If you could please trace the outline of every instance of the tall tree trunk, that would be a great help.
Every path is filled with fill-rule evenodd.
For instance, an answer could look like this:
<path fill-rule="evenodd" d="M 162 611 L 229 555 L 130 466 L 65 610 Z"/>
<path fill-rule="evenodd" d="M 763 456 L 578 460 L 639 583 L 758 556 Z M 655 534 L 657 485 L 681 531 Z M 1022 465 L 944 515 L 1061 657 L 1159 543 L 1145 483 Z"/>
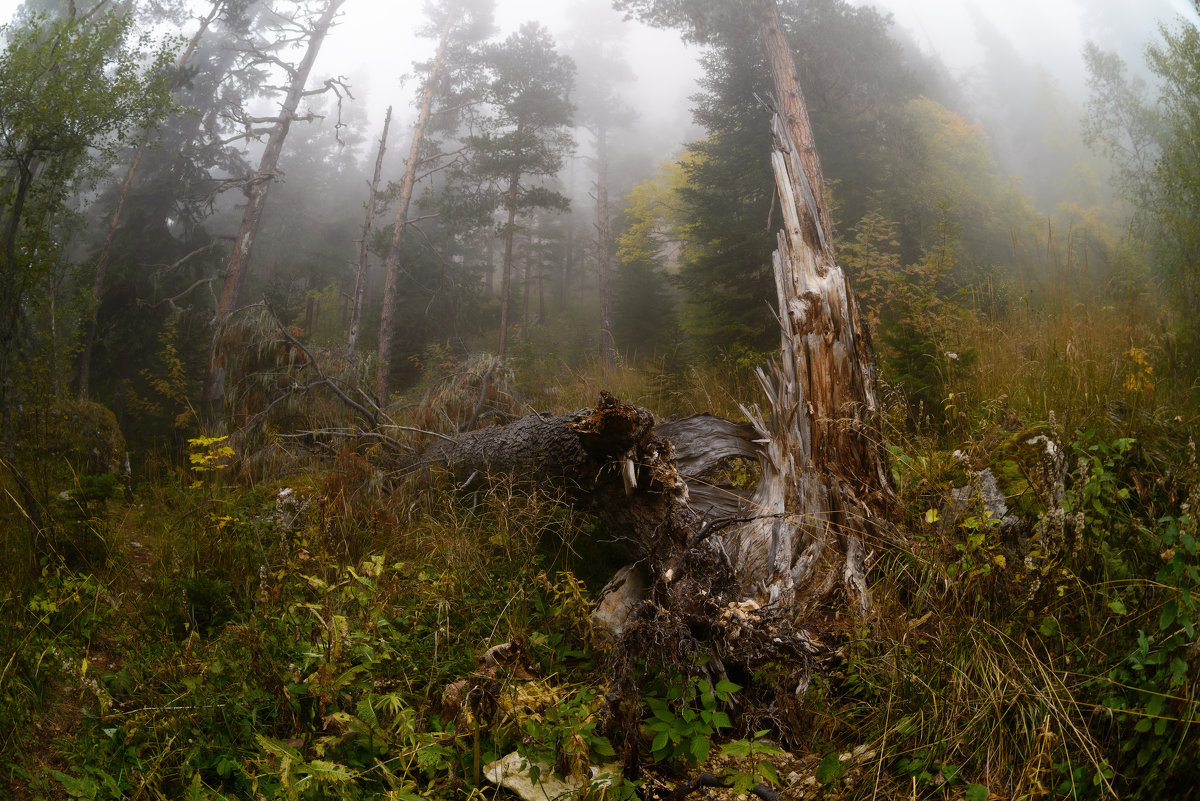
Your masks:
<path fill-rule="evenodd" d="M 510 183 L 506 201 L 508 216 L 504 231 L 504 253 L 501 267 L 500 312 L 500 331 L 497 358 L 502 361 L 506 358 L 508 335 L 511 275 L 513 262 L 513 242 L 515 233 L 519 179 L 518 174 L 510 177 Z"/>
<path fill-rule="evenodd" d="M 596 131 L 597 197 L 596 213 L 598 274 L 601 318 L 600 324 L 599 357 L 603 368 L 611 368 L 615 362 L 615 344 L 612 331 L 611 314 L 611 270 L 610 223 L 608 201 L 608 150 L 606 125 L 600 124 Z"/>
<path fill-rule="evenodd" d="M 356 352 L 362 309 L 364 301 L 369 263 L 369 246 L 375 212 L 376 200 L 393 108 L 389 105 L 385 117 L 385 121 L 379 144 L 360 243 L 358 264 L 347 344 L 347 355 L 353 357 Z"/>
<path fill-rule="evenodd" d="M 111 248 L 131 185 L 143 155 L 153 134 L 153 129 L 147 128 L 143 132 L 120 189 L 95 266 L 90 304 L 87 311 L 76 379 L 77 394 L 80 399 L 88 399 L 89 387 L 91 359 L 97 333 L 99 305 L 111 256 Z M 216 0 L 205 17 L 201 18 L 200 26 L 176 61 L 175 69 L 178 73 L 191 61 L 202 37 L 224 6 L 226 0 Z"/>
<path fill-rule="evenodd" d="M 0 417 L 6 457 L 11 465 L 15 456 L 12 414 L 13 394 L 12 370 L 17 355 L 21 300 L 17 260 L 17 243 L 22 215 L 34 174 L 27 159 L 20 159 L 16 166 L 16 185 L 9 216 L 0 235 L 0 292 Z"/>
<path fill-rule="evenodd" d="M 392 342 L 395 337 L 397 323 L 395 315 L 400 279 L 400 260 L 408 213 L 420 160 L 420 149 L 432 112 L 433 103 L 439 92 L 448 42 L 456 21 L 449 15 L 441 31 L 438 45 L 425 87 L 402 182 L 393 226 L 392 237 L 385 269 L 385 281 L 378 346 L 378 363 L 375 386 L 375 395 L 379 403 L 386 404 L 389 390 L 392 354 Z"/>
<path fill-rule="evenodd" d="M 279 158 L 300 102 L 305 93 L 309 75 L 337 12 L 347 0 L 328 0 L 326 7 L 312 29 L 304 56 L 295 68 L 289 69 L 291 81 L 277 121 L 271 131 L 257 171 L 247 190 L 247 203 L 242 222 L 235 240 L 218 303 L 216 318 L 219 324 L 223 323 L 235 307 L 243 284 L 269 190 L 276 177 Z"/>
<path fill-rule="evenodd" d="M 574 255 L 573 240 L 573 227 L 568 226 L 567 231 L 565 250 L 561 272 L 561 278 L 557 300 L 557 311 L 561 313 L 566 309 L 569 293 L 569 288 L 572 277 L 572 267 Z"/>
<path fill-rule="evenodd" d="M 255 175 L 247 189 L 247 203 L 239 230 L 234 242 L 215 316 L 215 327 L 219 331 L 234 310 L 247 270 L 270 186 L 276 178 L 278 161 L 301 99 L 306 93 L 307 80 L 336 14 L 346 0 L 328 0 L 326 7 L 312 28 L 304 56 L 296 67 L 288 69 L 291 80 L 277 121 L 272 129 Z M 224 366 L 220 354 L 214 352 L 207 384 L 207 399 L 211 422 L 218 420 L 224 399 Z"/>
<path fill-rule="evenodd" d="M 522 337 L 527 337 L 529 326 L 529 310 L 532 280 L 532 258 L 534 246 L 532 236 L 526 238 L 526 250 L 522 268 L 522 314 L 521 331 Z"/>
<path fill-rule="evenodd" d="M 99 308 L 111 252 L 111 248 L 131 184 L 146 147 L 148 138 L 143 137 L 132 159 L 118 195 L 113 213 L 110 218 L 105 237 L 95 265 L 90 302 L 87 310 L 76 378 L 77 395 L 80 400 L 88 400 L 91 359 L 97 333 Z"/>
<path fill-rule="evenodd" d="M 494 237 L 489 233 L 486 245 L 486 260 L 485 264 L 486 274 L 486 297 L 490 298 L 495 296 L 494 279 L 495 274 L 494 251 Z"/>

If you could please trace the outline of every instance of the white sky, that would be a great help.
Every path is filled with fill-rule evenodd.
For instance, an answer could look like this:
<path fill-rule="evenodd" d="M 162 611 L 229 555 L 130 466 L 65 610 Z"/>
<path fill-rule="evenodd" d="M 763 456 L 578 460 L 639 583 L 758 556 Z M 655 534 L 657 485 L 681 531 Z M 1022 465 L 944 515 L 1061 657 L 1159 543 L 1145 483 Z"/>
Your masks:
<path fill-rule="evenodd" d="M 1145 44 L 1155 33 L 1156 20 L 1170 20 L 1180 13 L 1195 21 L 1197 13 L 1189 0 L 912 0 L 852 0 L 860 3 L 871 2 L 893 13 L 899 26 L 908 30 L 923 48 L 937 52 L 957 76 L 966 76 L 982 55 L 974 21 L 983 18 L 1008 39 L 1020 56 L 1044 66 L 1068 93 L 1081 92 L 1084 73 L 1080 52 L 1087 39 L 1096 39 L 1102 47 L 1116 50 L 1132 65 L 1140 64 Z M 422 21 L 422 0 L 349 0 L 344 7 L 340 24 L 331 32 L 314 72 L 314 81 L 336 73 L 350 77 L 359 113 L 370 121 L 369 139 L 376 137 L 387 104 L 395 105 L 399 121 L 411 117 L 412 82 L 402 87 L 399 78 L 410 70 L 412 61 L 429 56 L 433 44 L 411 34 Z M 626 54 L 638 78 L 629 98 L 639 112 L 639 145 L 666 158 L 675 154 L 681 143 L 693 137 L 688 98 L 695 90 L 695 79 L 699 72 L 694 51 L 683 46 L 674 32 L 651 30 L 636 24 L 630 30 Z M 583 0 L 497 0 L 497 23 L 505 34 L 526 20 L 538 20 L 555 32 L 564 30 L 570 8 Z M 0 21 L 9 19 L 21 0 L 0 0 Z"/>

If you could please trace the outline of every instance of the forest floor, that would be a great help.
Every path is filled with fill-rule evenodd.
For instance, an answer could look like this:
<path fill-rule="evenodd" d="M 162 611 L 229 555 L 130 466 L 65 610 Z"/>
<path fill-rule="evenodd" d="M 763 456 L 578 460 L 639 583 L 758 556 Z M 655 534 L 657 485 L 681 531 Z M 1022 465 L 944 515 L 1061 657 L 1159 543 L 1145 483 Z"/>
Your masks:
<path fill-rule="evenodd" d="M 117 487 L 88 496 L 78 478 L 66 501 L 47 500 L 48 532 L 35 540 L 16 511 L 6 511 L 3 559 L 10 576 L 0 610 L 0 783 L 14 799 L 490 799 L 504 796 L 483 778 L 484 766 L 514 751 L 563 775 L 622 760 L 638 766 L 642 777 L 591 791 L 602 798 L 666 797 L 705 770 L 738 790 L 699 788 L 689 798 L 736 798 L 759 781 L 789 799 L 944 799 L 954 801 L 1196 797 L 1200 755 L 1200 559 L 1194 510 L 1200 502 L 1196 402 L 1150 372 L 1129 331 L 1110 331 L 1092 320 L 1080 331 L 1057 332 L 1018 350 L 1002 331 L 980 333 L 981 365 L 972 383 L 951 387 L 938 419 L 916 416 L 885 387 L 893 477 L 900 500 L 896 540 L 866 543 L 874 609 L 865 619 L 829 607 L 828 657 L 798 693 L 792 665 L 772 664 L 718 681 L 701 652 L 670 666 L 635 662 L 637 696 L 613 700 L 614 663 L 590 619 L 598 592 L 622 562 L 597 519 L 545 492 L 496 483 L 463 489 L 442 478 L 399 481 L 369 442 L 253 482 L 231 481 L 210 440 L 193 441 L 193 459 L 147 461 L 132 496 Z M 706 409 L 735 418 L 738 398 L 751 397 L 750 376 L 729 383 L 695 372 L 685 396 L 665 397 L 661 378 L 627 371 L 585 379 L 567 393 L 547 375 L 523 376 L 526 385 L 554 387 L 551 412 L 581 408 L 605 386 L 623 398 L 684 414 Z M 515 641 L 527 657 L 520 665 L 480 666 L 487 649 Z M 733 467 L 730 482 L 753 481 L 754 470 Z M 987 503 L 985 484 L 1004 500 L 1003 513 Z"/>

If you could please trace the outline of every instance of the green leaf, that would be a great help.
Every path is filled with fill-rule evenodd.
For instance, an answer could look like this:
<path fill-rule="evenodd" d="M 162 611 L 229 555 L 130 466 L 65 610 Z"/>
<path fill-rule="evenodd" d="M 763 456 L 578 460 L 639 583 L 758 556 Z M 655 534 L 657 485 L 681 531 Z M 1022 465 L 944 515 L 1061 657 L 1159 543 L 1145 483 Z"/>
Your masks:
<path fill-rule="evenodd" d="M 832 752 L 824 757 L 819 764 L 816 771 L 816 779 L 823 784 L 828 785 L 835 783 L 845 775 L 846 771 L 846 765 L 840 760 L 838 752 Z"/>
<path fill-rule="evenodd" d="M 1108 608 L 1114 613 L 1118 615 L 1123 615 L 1127 614 L 1126 608 L 1122 601 L 1118 599 L 1114 599 L 1108 603 Z"/>
<path fill-rule="evenodd" d="M 379 729 L 379 724 L 378 719 L 369 697 L 365 697 L 360 699 L 356 706 L 357 717 L 372 729 Z"/>
<path fill-rule="evenodd" d="M 255 736 L 260 746 L 269 753 L 277 757 L 289 759 L 294 762 L 299 763 L 303 761 L 301 754 L 293 747 L 285 743 L 264 736 L 260 734 Z"/>
<path fill-rule="evenodd" d="M 608 739 L 602 736 L 598 736 L 590 740 L 590 747 L 592 752 L 598 756 L 607 757 L 615 756 L 616 752 Z"/>
<path fill-rule="evenodd" d="M 747 757 L 752 751 L 752 745 L 747 739 L 741 739 L 721 745 L 720 752 L 723 755 L 737 757 Z"/>
<path fill-rule="evenodd" d="M 966 801 L 988 801 L 989 793 L 985 786 L 976 784 L 969 784 L 966 788 L 964 796 Z"/>
<path fill-rule="evenodd" d="M 718 728 L 728 728 L 732 725 L 728 714 L 722 711 L 718 711 L 713 714 L 713 725 Z"/>
<path fill-rule="evenodd" d="M 1164 606 L 1159 621 L 1159 631 L 1167 630 L 1174 622 L 1176 618 L 1178 609 L 1175 600 L 1170 600 Z"/>
<path fill-rule="evenodd" d="M 183 801 L 206 801 L 207 795 L 201 783 L 201 777 L 199 773 L 195 773 L 188 787 L 183 796 Z"/>
<path fill-rule="evenodd" d="M 778 785 L 780 782 L 776 768 L 770 761 L 762 760 L 757 763 L 758 774 L 771 783 Z"/>
<path fill-rule="evenodd" d="M 742 686 L 727 680 L 722 680 L 717 683 L 715 690 L 717 696 L 724 700 L 728 700 L 727 696 L 731 695 L 741 690 Z"/>
<path fill-rule="evenodd" d="M 697 736 L 693 737 L 689 745 L 689 752 L 694 762 L 700 764 L 707 760 L 710 748 L 710 739 L 706 736 Z"/>
<path fill-rule="evenodd" d="M 660 760 L 664 757 L 668 742 L 668 733 L 662 730 L 654 739 L 651 746 L 651 750 L 656 761 Z"/>
<path fill-rule="evenodd" d="M 95 799 L 98 788 L 92 779 L 85 777 L 77 779 L 57 770 L 51 769 L 48 772 L 61 783 L 69 795 L 74 798 Z"/>

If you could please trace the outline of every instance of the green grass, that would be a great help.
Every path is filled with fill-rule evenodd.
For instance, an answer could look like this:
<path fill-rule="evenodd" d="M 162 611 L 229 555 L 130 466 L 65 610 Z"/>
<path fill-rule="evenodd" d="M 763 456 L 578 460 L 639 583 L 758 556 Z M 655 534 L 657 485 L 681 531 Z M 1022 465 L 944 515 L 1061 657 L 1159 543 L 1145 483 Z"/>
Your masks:
<path fill-rule="evenodd" d="M 875 609 L 868 620 L 833 623 L 838 657 L 797 697 L 786 664 L 743 677 L 728 727 L 697 727 L 695 713 L 715 714 L 678 677 L 645 675 L 644 696 L 614 717 L 603 702 L 610 678 L 586 620 L 595 594 L 620 560 L 600 546 L 596 521 L 548 493 L 483 482 L 464 492 L 437 476 L 418 480 L 389 473 L 368 443 L 303 473 L 245 487 L 227 484 L 221 471 L 200 476 L 160 458 L 133 498 L 90 479 L 76 481 L 80 502 L 53 502 L 61 488 L 40 488 L 50 531 L 35 538 L 8 490 L 3 547 L 8 579 L 0 596 L 0 777 L 14 798 L 403 798 L 493 798 L 480 766 L 516 747 L 565 771 L 640 747 L 643 763 L 664 729 L 687 737 L 685 753 L 704 754 L 710 740 L 764 731 L 793 755 L 771 757 L 817 798 L 1014 798 L 1188 797 L 1197 771 L 1196 590 L 1200 590 L 1194 510 L 1200 499 L 1194 386 L 1154 305 L 1058 294 L 1043 304 L 1014 304 L 1004 314 L 975 315 L 948 346 L 979 354 L 967 368 L 947 374 L 945 407 L 924 415 L 904 405 L 905 388 L 883 379 L 889 443 L 900 502 L 894 537 L 867 543 Z M 562 412 L 590 405 L 603 388 L 672 416 L 707 410 L 733 417 L 757 396 L 746 353 L 696 364 L 673 358 L 609 367 L 528 355 L 511 378 L 530 407 Z M 959 518 L 945 513 L 949 491 L 988 466 L 1025 522 L 1005 531 L 973 504 Z M 532 682 L 512 666 L 482 673 L 476 660 L 489 646 L 519 641 Z M 664 761 L 650 777 L 696 771 L 660 741 Z M 1037 437 L 1056 441 L 1062 461 L 1046 464 Z M 445 693 L 459 681 L 466 694 L 456 707 Z M 292 489 L 300 505 L 279 506 L 283 489 Z M 751 759 L 741 775 L 770 776 Z M 734 745 L 731 754 L 755 753 L 756 745 Z"/>

